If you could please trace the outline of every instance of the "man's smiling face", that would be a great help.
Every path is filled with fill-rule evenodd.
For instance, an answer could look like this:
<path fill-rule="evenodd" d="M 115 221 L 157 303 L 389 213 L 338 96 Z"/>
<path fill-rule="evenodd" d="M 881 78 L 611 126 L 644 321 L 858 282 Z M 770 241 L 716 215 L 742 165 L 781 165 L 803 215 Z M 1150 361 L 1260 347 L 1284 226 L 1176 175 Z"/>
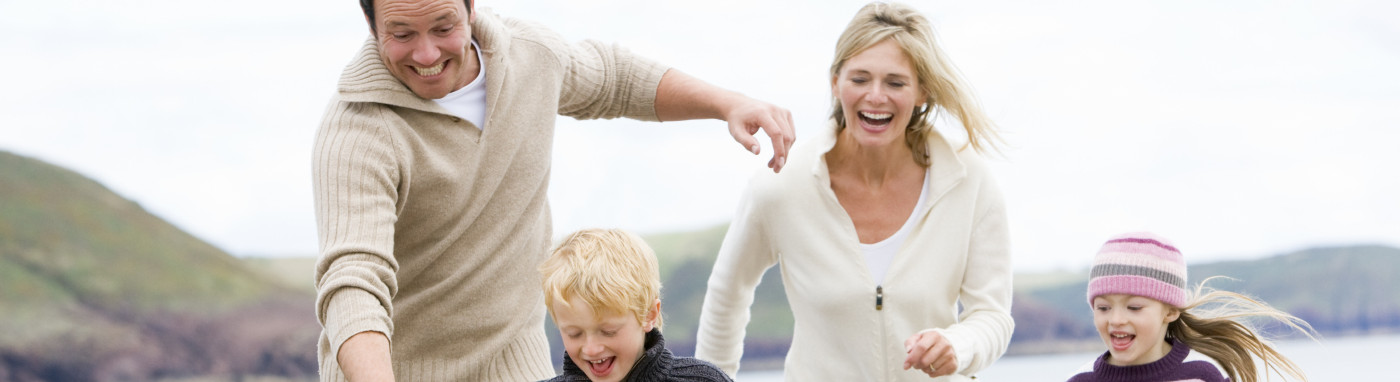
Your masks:
<path fill-rule="evenodd" d="M 438 99 L 469 84 L 476 74 L 475 55 L 469 53 L 471 37 L 470 21 L 471 14 L 462 0 L 377 0 L 375 10 L 376 35 L 380 57 L 391 73 L 417 95 L 426 99 Z"/>

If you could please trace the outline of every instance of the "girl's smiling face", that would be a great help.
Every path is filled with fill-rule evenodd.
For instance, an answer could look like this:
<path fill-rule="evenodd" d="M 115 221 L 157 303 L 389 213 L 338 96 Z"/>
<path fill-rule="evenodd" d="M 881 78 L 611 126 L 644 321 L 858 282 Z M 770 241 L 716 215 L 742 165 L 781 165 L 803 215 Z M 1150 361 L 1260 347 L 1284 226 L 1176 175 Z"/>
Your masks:
<path fill-rule="evenodd" d="M 1128 366 L 1146 364 L 1159 360 L 1167 354 L 1171 348 L 1165 341 L 1168 324 L 1179 317 L 1179 310 L 1151 298 L 1122 294 L 1108 294 L 1095 297 L 1092 304 L 1095 326 L 1103 341 L 1108 347 L 1110 355 L 1107 363 L 1117 366 Z"/>

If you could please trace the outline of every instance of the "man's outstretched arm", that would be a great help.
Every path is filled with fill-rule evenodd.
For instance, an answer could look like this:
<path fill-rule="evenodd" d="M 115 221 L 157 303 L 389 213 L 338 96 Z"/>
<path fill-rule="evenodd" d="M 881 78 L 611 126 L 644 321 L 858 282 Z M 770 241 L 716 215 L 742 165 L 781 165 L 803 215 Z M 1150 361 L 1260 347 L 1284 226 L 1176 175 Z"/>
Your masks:
<path fill-rule="evenodd" d="M 657 118 L 663 121 L 698 119 L 716 119 L 728 121 L 731 136 L 746 149 L 757 155 L 760 147 L 755 136 L 761 128 L 772 141 L 774 154 L 767 166 L 779 172 L 785 163 L 786 157 L 795 139 L 795 130 L 790 113 L 787 109 L 712 85 L 675 69 L 669 69 L 663 76 L 657 88 L 655 103 Z"/>

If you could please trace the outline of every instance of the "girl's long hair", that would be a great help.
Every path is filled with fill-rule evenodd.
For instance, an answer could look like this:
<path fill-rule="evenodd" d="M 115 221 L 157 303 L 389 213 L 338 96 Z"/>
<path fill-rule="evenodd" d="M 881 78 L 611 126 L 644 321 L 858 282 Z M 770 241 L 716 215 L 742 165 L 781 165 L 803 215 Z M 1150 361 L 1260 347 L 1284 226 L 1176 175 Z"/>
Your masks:
<path fill-rule="evenodd" d="M 1272 307 L 1265 303 L 1239 293 L 1209 289 L 1204 285 L 1219 276 L 1206 279 L 1195 289 L 1177 320 L 1170 323 L 1167 329 L 1168 336 L 1184 343 L 1191 348 L 1217 361 L 1227 374 L 1231 381 L 1256 382 L 1259 378 L 1254 357 L 1258 357 L 1264 364 L 1266 376 L 1270 373 L 1286 374 L 1298 380 L 1307 381 L 1306 376 L 1297 365 L 1274 348 L 1271 342 L 1251 324 L 1260 319 L 1280 322 L 1314 340 L 1315 331 L 1306 321 Z"/>

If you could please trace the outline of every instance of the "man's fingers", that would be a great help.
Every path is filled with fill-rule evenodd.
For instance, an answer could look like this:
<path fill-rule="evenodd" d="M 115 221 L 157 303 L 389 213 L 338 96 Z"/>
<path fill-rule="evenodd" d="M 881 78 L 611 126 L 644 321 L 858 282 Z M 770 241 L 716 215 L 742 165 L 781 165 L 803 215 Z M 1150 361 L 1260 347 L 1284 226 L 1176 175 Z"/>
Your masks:
<path fill-rule="evenodd" d="M 747 128 L 743 121 L 736 121 L 734 122 L 730 122 L 730 131 L 733 138 L 747 150 L 756 155 L 760 153 L 760 147 L 758 141 L 749 133 L 747 133 Z"/>
<path fill-rule="evenodd" d="M 757 155 L 761 152 L 758 145 L 757 135 L 761 129 L 770 139 L 773 145 L 774 155 L 767 165 L 777 173 L 785 164 L 792 145 L 796 138 L 790 111 L 773 105 L 761 102 L 755 102 L 731 113 L 725 118 L 729 123 L 730 132 L 734 139 L 749 151 Z"/>
<path fill-rule="evenodd" d="M 775 121 L 781 130 L 781 134 L 777 137 L 772 137 L 775 147 L 781 147 L 781 150 L 776 150 L 782 157 L 786 158 L 796 138 L 795 126 L 792 121 L 790 113 L 786 110 L 782 110 L 778 120 Z"/>
<path fill-rule="evenodd" d="M 788 146 L 792 143 L 792 128 L 786 121 L 771 119 L 773 118 L 765 118 L 764 123 L 761 125 L 771 140 L 775 149 L 775 154 L 786 155 Z"/>
<path fill-rule="evenodd" d="M 785 109 L 783 111 L 783 116 L 786 123 L 786 130 L 788 133 L 785 137 L 787 146 L 791 146 L 795 142 L 796 136 L 796 126 L 794 122 L 790 111 Z"/>
<path fill-rule="evenodd" d="M 771 140 L 773 145 L 774 156 L 769 162 L 768 166 L 777 172 L 785 162 L 788 149 L 788 144 L 784 143 L 787 135 L 786 129 L 775 120 L 765 115 L 760 121 L 758 125 Z"/>

